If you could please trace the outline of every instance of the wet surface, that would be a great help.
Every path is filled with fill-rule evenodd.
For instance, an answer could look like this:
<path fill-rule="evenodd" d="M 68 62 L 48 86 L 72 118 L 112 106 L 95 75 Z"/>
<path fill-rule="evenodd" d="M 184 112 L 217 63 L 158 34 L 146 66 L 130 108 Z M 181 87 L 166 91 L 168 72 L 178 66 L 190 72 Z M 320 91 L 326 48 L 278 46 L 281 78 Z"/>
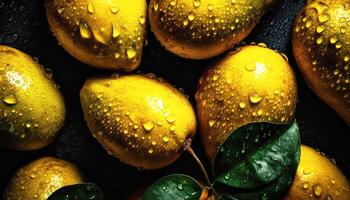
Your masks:
<path fill-rule="evenodd" d="M 49 155 L 65 159 L 78 165 L 88 180 L 99 185 L 110 199 L 121 199 L 136 188 L 144 184 L 150 183 L 166 174 L 177 173 L 189 174 L 195 177 L 203 177 L 190 156 L 186 152 L 171 166 L 156 171 L 142 171 L 126 166 L 108 154 L 104 150 L 90 134 L 84 121 L 79 99 L 79 91 L 87 77 L 100 74 L 110 74 L 114 72 L 95 69 L 81 63 L 72 57 L 60 47 L 50 31 L 47 23 L 42 0 L 0 0 L 0 44 L 8 45 L 19 49 L 37 58 L 42 65 L 52 70 L 57 84 L 59 84 L 67 105 L 67 114 L 66 123 L 55 142 L 42 150 L 30 152 L 18 152 L 0 148 L 0 157 L 2 165 L 0 172 L 0 193 L 4 190 L 12 175 L 18 168 L 36 158 Z M 302 143 L 320 150 L 335 160 L 340 169 L 349 177 L 350 173 L 350 158 L 347 153 L 349 149 L 348 145 L 350 130 L 340 117 L 316 96 L 307 86 L 296 66 L 291 50 L 290 37 L 290 30 L 295 16 L 304 4 L 306 0 L 280 0 L 263 18 L 244 43 L 257 42 L 264 42 L 269 46 L 287 55 L 296 74 L 298 83 L 298 102 L 296 115 L 301 131 Z M 149 32 L 148 37 L 148 44 L 145 48 L 142 63 L 139 70 L 143 72 L 151 72 L 184 90 L 193 103 L 198 80 L 200 76 L 209 65 L 217 59 L 197 61 L 182 59 L 168 52 L 158 43 L 153 34 Z M 198 133 L 192 146 L 202 159 L 206 161 Z"/>

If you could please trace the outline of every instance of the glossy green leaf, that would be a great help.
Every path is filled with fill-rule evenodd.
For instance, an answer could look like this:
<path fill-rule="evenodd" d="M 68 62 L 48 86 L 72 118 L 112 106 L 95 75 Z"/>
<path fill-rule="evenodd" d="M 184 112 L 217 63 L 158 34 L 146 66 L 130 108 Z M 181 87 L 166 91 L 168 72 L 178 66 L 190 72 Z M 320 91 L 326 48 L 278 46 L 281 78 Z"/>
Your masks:
<path fill-rule="evenodd" d="M 240 189 L 229 187 L 226 185 L 218 185 L 220 194 L 220 198 L 216 199 L 223 200 L 253 200 L 257 199 L 266 200 L 270 200 L 283 199 L 284 194 L 285 195 L 293 181 L 298 163 L 294 163 L 285 173 L 277 179 L 272 182 L 261 188 L 251 189 Z M 295 155 L 296 159 L 301 155 L 297 154 Z"/>
<path fill-rule="evenodd" d="M 99 187 L 92 183 L 85 183 L 81 184 L 78 184 L 64 187 L 59 189 L 49 196 L 48 200 L 104 200 L 104 196 L 102 192 Z"/>
<path fill-rule="evenodd" d="M 296 167 L 299 162 L 300 146 L 300 137 L 298 125 L 295 120 L 289 124 L 256 123 L 248 124 L 234 131 L 221 146 L 214 161 L 213 170 L 216 178 L 214 184 L 220 183 L 229 187 L 240 189 L 248 189 L 263 188 L 284 174 L 288 169 Z"/>
<path fill-rule="evenodd" d="M 151 186 L 147 189 L 143 195 L 142 200 L 173 200 L 171 199 L 178 200 L 197 200 L 201 197 L 202 190 L 201 186 L 192 178 L 186 175 L 178 174 L 174 174 L 162 178 L 157 181 Z"/>

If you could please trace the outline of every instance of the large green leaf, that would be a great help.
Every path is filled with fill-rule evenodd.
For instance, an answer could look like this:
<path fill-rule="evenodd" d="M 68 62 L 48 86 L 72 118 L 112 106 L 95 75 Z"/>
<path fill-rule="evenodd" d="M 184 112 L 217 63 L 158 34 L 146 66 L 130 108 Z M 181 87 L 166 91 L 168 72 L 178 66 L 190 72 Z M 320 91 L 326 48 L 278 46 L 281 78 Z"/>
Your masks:
<path fill-rule="evenodd" d="M 157 181 L 151 186 L 147 189 L 143 195 L 142 200 L 197 200 L 201 197 L 202 190 L 201 186 L 192 178 L 186 175 L 178 174 L 174 174 L 172 175 L 166 176 Z"/>
<path fill-rule="evenodd" d="M 213 170 L 216 178 L 214 184 L 220 183 L 229 187 L 240 189 L 250 189 L 263 188 L 284 174 L 288 169 L 297 167 L 299 161 L 300 147 L 300 137 L 298 125 L 295 120 L 289 124 L 256 123 L 248 124 L 234 131 L 225 141 L 221 146 L 214 161 Z"/>
<path fill-rule="evenodd" d="M 253 200 L 257 199 L 268 200 L 276 200 L 280 199 L 285 195 L 293 181 L 296 169 L 298 164 L 294 163 L 285 173 L 277 179 L 272 182 L 264 187 L 260 188 L 256 188 L 255 190 L 249 189 L 237 189 L 223 185 L 219 186 L 220 198 L 216 198 L 222 200 Z M 297 158 L 301 155 L 297 154 L 294 156 Z"/>
<path fill-rule="evenodd" d="M 59 189 L 49 196 L 48 200 L 104 200 L 104 196 L 102 192 L 99 187 L 92 183 L 85 183 L 81 184 L 78 184 L 64 187 Z"/>

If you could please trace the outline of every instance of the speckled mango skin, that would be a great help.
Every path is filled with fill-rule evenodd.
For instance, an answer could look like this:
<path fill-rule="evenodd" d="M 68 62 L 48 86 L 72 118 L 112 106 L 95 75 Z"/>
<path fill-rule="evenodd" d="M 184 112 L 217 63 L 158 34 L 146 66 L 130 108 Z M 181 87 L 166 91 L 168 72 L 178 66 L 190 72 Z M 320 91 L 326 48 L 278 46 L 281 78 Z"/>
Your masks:
<path fill-rule="evenodd" d="M 275 0 L 209 0 L 204 1 L 194 0 L 151 0 L 149 8 L 149 18 L 152 32 L 166 49 L 175 54 L 182 57 L 194 59 L 203 59 L 216 56 L 228 50 L 238 43 L 248 35 L 255 25 L 259 22 L 260 18 L 266 10 Z"/>
<path fill-rule="evenodd" d="M 140 64 L 144 42 L 146 35 L 147 13 L 147 4 L 145 0 L 116 0 L 112 1 L 108 0 L 74 0 L 70 1 L 62 0 L 46 0 L 46 10 L 48 21 L 52 30 L 58 41 L 67 52 L 82 62 L 95 67 L 114 70 L 131 71 L 137 68 Z"/>
<path fill-rule="evenodd" d="M 70 163 L 63 160 L 58 159 L 51 157 L 46 157 L 39 159 L 32 162 L 19 169 L 16 173 L 12 178 L 4 194 L 4 200 L 45 200 L 54 192 L 60 188 L 70 185 L 78 184 L 83 182 L 83 178 L 76 166 Z"/>
<path fill-rule="evenodd" d="M 214 65 L 210 67 L 200 79 L 197 94 L 196 92 L 197 114 L 203 144 L 210 160 L 213 160 L 220 146 L 231 133 L 238 128 L 246 124 L 256 122 L 268 122 L 280 124 L 290 123 L 293 118 L 295 110 L 297 98 L 297 91 L 295 78 L 292 70 L 285 57 L 274 51 L 265 47 L 254 45 L 247 45 L 233 52 L 228 53 L 228 55 Z"/>
<path fill-rule="evenodd" d="M 81 90 L 80 97 L 85 119 L 92 134 L 105 148 L 108 152 L 123 162 L 130 165 L 141 168 L 152 169 L 160 168 L 168 165 L 175 161 L 181 154 L 184 150 L 186 139 L 194 137 L 196 126 L 196 121 L 195 114 L 191 105 L 186 97 L 180 92 L 173 87 L 161 80 L 142 75 L 126 75 L 118 77 L 113 76 L 103 77 L 97 77 L 88 79 Z"/>
<path fill-rule="evenodd" d="M 319 199 L 332 200 L 346 200 L 350 199 L 350 186 L 348 181 L 342 172 L 338 169 L 336 165 L 332 163 L 329 159 L 312 148 L 304 145 L 301 145 L 301 156 L 300 163 L 297 170 L 295 178 L 291 187 L 285 199 L 286 200 L 315 200 Z"/>
<path fill-rule="evenodd" d="M 63 125 L 65 117 L 65 105 L 62 97 L 56 85 L 51 79 L 51 75 L 47 73 L 34 59 L 20 51 L 10 47 L 0 45 L 0 127 L 0 145 L 9 148 L 17 150 L 33 150 L 41 148 L 47 145 L 53 141 L 57 133 Z"/>
<path fill-rule="evenodd" d="M 339 0 L 317 0 L 310 1 L 296 18 L 294 24 L 292 40 L 293 50 L 298 66 L 309 86 L 320 98 L 330 106 L 350 125 L 350 59 L 350 2 Z"/>

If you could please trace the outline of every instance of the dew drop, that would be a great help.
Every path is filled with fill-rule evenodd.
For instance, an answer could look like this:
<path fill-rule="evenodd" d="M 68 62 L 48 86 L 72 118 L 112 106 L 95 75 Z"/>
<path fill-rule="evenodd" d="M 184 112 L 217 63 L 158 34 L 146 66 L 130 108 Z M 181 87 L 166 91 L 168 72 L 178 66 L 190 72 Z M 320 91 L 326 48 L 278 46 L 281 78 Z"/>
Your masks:
<path fill-rule="evenodd" d="M 141 25 L 145 24 L 145 22 L 146 20 L 144 16 L 141 16 L 139 19 L 140 24 L 143 24 Z"/>
<path fill-rule="evenodd" d="M 322 187 L 321 186 L 316 184 L 315 186 L 314 184 L 313 191 L 315 196 L 320 197 L 322 193 Z"/>
<path fill-rule="evenodd" d="M 110 9 L 111 13 L 114 14 L 118 13 L 119 9 L 115 6 L 111 6 Z"/>
<path fill-rule="evenodd" d="M 242 102 L 240 102 L 239 105 L 240 108 L 243 109 L 246 107 L 246 103 Z"/>
<path fill-rule="evenodd" d="M 306 181 L 305 183 L 302 184 L 303 189 L 308 189 L 309 185 Z"/>
<path fill-rule="evenodd" d="M 215 120 L 209 120 L 209 126 L 211 127 L 217 122 Z"/>
<path fill-rule="evenodd" d="M 321 33 L 325 30 L 326 26 L 324 25 L 319 25 L 319 27 L 318 25 L 316 29 L 317 33 Z"/>
<path fill-rule="evenodd" d="M 148 121 L 142 124 L 144 129 L 147 131 L 151 131 L 154 127 L 154 123 L 150 121 Z"/>
<path fill-rule="evenodd" d="M 83 39 L 88 39 L 92 37 L 92 34 L 88 26 L 85 22 L 81 22 L 79 27 L 80 29 L 80 34 Z"/>
<path fill-rule="evenodd" d="M 174 123 L 176 120 L 177 119 L 173 116 L 168 116 L 166 119 L 168 123 Z"/>
<path fill-rule="evenodd" d="M 128 49 L 127 52 L 127 56 L 130 60 L 131 59 L 135 57 L 137 53 L 135 49 Z"/>
<path fill-rule="evenodd" d="M 177 186 L 177 187 L 181 192 L 183 189 L 183 184 L 179 183 Z"/>
<path fill-rule="evenodd" d="M 335 44 L 337 41 L 337 37 L 335 36 L 331 36 L 329 41 L 330 41 L 331 44 Z"/>
<path fill-rule="evenodd" d="M 162 138 L 164 142 L 168 142 L 169 141 L 169 137 L 167 136 L 165 136 Z"/>
<path fill-rule="evenodd" d="M 116 52 L 115 54 L 114 52 L 114 56 L 116 59 L 120 58 L 120 53 Z"/>
<path fill-rule="evenodd" d="M 8 95 L 6 96 L 2 99 L 5 104 L 10 105 L 16 105 L 17 104 L 17 100 L 15 96 L 12 95 Z"/>
<path fill-rule="evenodd" d="M 195 18 L 195 16 L 193 12 L 191 12 L 188 16 L 188 20 L 191 21 L 193 21 Z"/>
<path fill-rule="evenodd" d="M 328 14 L 321 14 L 317 16 L 319 17 L 318 18 L 319 22 L 323 23 L 324 22 L 328 21 L 330 19 Z"/>
<path fill-rule="evenodd" d="M 209 11 L 213 11 L 214 7 L 213 4 L 208 4 L 207 8 L 208 8 Z"/>
<path fill-rule="evenodd" d="M 194 0 L 193 5 L 196 9 L 197 8 L 200 7 L 201 3 L 201 1 L 199 0 Z"/>
<path fill-rule="evenodd" d="M 252 94 L 249 98 L 250 102 L 254 104 L 260 103 L 262 101 L 263 97 L 259 96 L 261 95 L 255 94 L 253 96 Z"/>
<path fill-rule="evenodd" d="M 94 12 L 94 5 L 90 2 L 89 1 L 87 9 L 90 14 L 93 14 Z"/>
<path fill-rule="evenodd" d="M 321 37 L 320 37 L 316 39 L 316 43 L 319 44 L 321 44 L 323 42 L 323 38 Z"/>

